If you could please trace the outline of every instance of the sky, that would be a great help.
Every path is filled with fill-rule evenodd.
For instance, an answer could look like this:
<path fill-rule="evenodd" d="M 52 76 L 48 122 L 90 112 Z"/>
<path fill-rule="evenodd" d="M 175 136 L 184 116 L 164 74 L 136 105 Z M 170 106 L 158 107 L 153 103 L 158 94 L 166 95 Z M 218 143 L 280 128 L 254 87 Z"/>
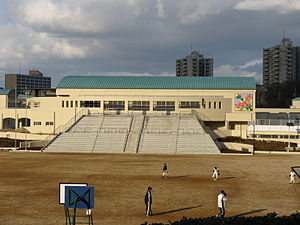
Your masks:
<path fill-rule="evenodd" d="M 190 54 L 191 50 L 196 50 L 208 58 L 214 58 L 214 76 L 253 76 L 258 83 L 262 83 L 262 57 L 263 49 L 277 45 L 285 35 L 292 40 L 295 46 L 300 46 L 300 0 L 147 0 L 0 0 L 0 87 L 4 87 L 4 73 L 17 73 L 28 74 L 29 69 L 38 69 L 46 76 L 52 76 L 52 84 L 54 88 L 65 75 L 130 75 L 134 76 L 153 75 L 175 76 L 176 59 L 183 58 Z"/>

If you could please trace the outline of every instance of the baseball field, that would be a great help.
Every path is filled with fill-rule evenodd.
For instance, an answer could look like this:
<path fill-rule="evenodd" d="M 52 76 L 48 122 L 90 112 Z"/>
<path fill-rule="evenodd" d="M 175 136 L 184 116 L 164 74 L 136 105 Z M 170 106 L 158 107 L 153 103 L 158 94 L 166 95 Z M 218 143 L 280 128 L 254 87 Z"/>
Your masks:
<path fill-rule="evenodd" d="M 87 183 L 95 188 L 95 207 L 93 211 L 94 225 L 138 225 L 145 222 L 165 222 L 178 220 L 184 217 L 201 217 L 214 216 L 218 213 L 217 202 L 217 195 L 223 188 L 230 198 L 226 203 L 226 216 L 249 216 L 264 215 L 270 212 L 276 212 L 280 215 L 288 215 L 300 210 L 300 185 L 297 178 L 294 185 L 289 184 L 289 174 L 291 166 L 300 166 L 300 155 L 244 155 L 240 156 L 232 155 L 141 155 L 119 154 L 65 154 L 21 152 L 0 152 L 0 225 L 52 225 L 65 224 L 65 217 L 63 205 L 59 205 L 59 192 L 58 187 L 60 182 L 69 183 Z M 144 195 L 148 186 L 152 186 L 153 202 L 153 216 L 145 217 Z M 169 166 L 169 179 L 161 179 L 161 170 L 165 161 Z M 221 175 L 219 180 L 214 182 L 211 178 L 213 166 L 219 167 Z"/>

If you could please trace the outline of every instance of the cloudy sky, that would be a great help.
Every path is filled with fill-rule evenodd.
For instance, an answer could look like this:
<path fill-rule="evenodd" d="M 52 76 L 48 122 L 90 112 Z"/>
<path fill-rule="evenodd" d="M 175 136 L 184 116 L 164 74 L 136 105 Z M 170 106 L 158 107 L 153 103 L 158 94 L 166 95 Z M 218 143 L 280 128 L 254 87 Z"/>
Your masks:
<path fill-rule="evenodd" d="M 29 69 L 38 69 L 46 75 L 52 77 L 53 88 L 64 75 L 130 75 L 175 75 L 175 60 L 184 57 L 191 52 L 191 43 L 194 50 L 199 50 L 206 57 L 214 57 L 214 76 L 253 76 L 260 82 L 262 78 L 262 49 L 273 46 L 279 43 L 283 36 L 283 29 L 295 45 L 300 45 L 300 0 L 294 0 L 123 0 L 0 0 L 0 87 L 4 87 L 4 74 L 21 72 L 27 74 Z"/>

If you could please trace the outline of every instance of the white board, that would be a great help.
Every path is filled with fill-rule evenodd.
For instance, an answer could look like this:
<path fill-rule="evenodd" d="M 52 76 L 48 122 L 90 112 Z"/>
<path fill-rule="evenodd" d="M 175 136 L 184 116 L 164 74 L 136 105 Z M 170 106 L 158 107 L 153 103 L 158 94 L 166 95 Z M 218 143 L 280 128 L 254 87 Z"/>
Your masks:
<path fill-rule="evenodd" d="M 64 204 L 65 202 L 65 187 L 68 186 L 88 186 L 88 184 L 86 183 L 59 183 L 59 204 Z"/>

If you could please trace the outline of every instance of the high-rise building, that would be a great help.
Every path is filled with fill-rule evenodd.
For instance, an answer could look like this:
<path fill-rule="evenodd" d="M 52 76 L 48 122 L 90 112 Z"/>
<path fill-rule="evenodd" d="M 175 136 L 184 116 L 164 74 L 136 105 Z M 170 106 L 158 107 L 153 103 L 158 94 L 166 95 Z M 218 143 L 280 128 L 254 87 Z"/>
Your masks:
<path fill-rule="evenodd" d="M 290 80 L 300 79 L 300 46 L 293 46 L 292 41 L 288 38 L 283 38 L 280 44 L 274 47 L 268 48 L 263 49 L 263 83 L 265 87 L 275 86 Z"/>
<path fill-rule="evenodd" d="M 34 89 L 39 88 L 43 89 L 47 88 L 51 88 L 51 77 L 44 77 L 42 73 L 40 71 L 36 70 L 29 70 L 29 75 L 19 74 L 5 74 L 5 88 L 8 89 L 15 89 L 16 87 L 17 93 L 18 94 L 25 94 L 25 90 L 28 89 Z"/>
<path fill-rule="evenodd" d="M 176 76 L 213 76 L 213 58 L 203 58 L 203 55 L 198 53 L 197 51 L 192 51 L 190 56 L 189 54 L 186 58 L 176 60 Z"/>

